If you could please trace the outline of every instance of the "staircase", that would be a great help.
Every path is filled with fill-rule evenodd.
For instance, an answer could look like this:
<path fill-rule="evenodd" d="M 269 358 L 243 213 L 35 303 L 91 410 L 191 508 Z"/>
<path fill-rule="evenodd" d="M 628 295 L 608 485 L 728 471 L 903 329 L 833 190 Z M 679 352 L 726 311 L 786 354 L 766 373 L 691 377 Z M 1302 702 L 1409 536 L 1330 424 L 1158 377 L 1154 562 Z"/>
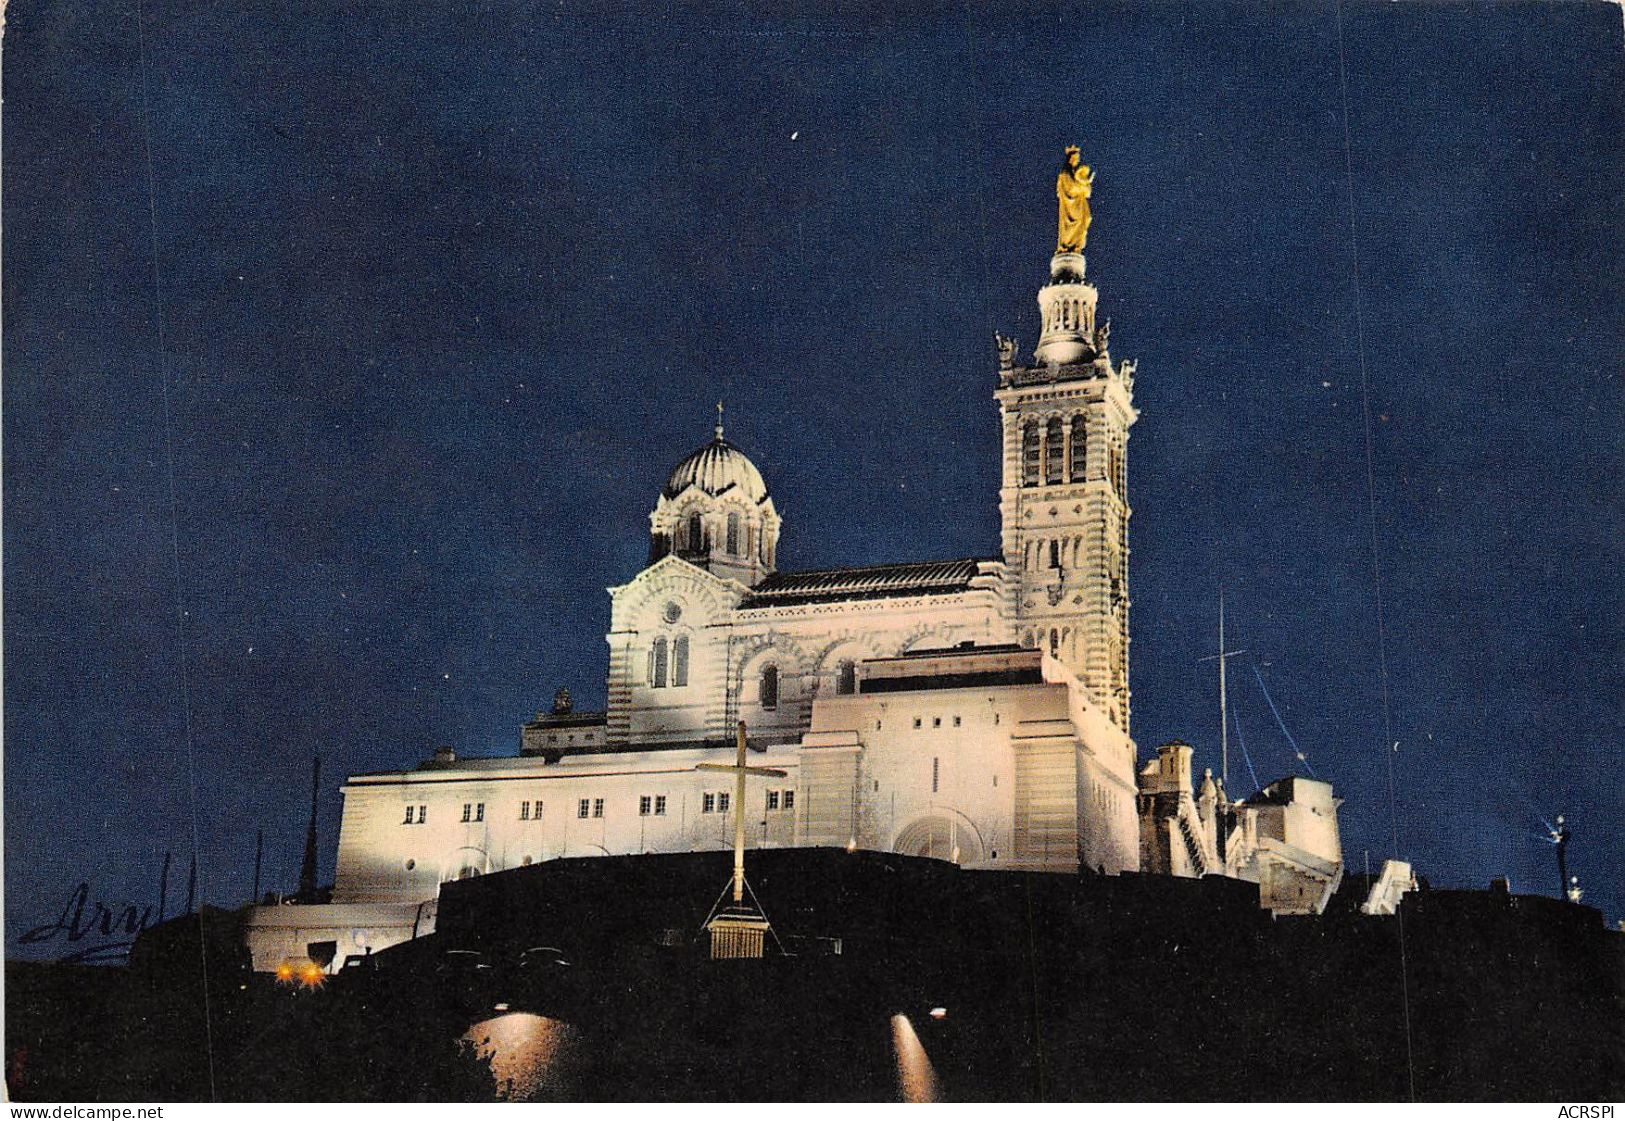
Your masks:
<path fill-rule="evenodd" d="M 1207 875 L 1210 870 L 1201 845 L 1188 817 L 1180 813 L 1175 819 L 1185 843 L 1190 862 L 1198 877 Z"/>

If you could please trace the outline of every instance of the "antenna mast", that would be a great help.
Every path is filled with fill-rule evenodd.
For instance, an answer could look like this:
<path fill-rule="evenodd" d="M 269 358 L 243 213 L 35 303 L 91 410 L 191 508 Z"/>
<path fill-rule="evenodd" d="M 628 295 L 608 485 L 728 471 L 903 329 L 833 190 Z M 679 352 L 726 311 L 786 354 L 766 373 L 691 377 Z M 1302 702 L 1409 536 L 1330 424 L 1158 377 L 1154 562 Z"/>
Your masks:
<path fill-rule="evenodd" d="M 1219 699 L 1221 722 L 1221 781 L 1228 792 L 1228 729 L 1226 675 L 1226 654 L 1224 628 L 1224 601 L 1222 584 L 1219 591 L 1218 636 L 1218 665 Z"/>

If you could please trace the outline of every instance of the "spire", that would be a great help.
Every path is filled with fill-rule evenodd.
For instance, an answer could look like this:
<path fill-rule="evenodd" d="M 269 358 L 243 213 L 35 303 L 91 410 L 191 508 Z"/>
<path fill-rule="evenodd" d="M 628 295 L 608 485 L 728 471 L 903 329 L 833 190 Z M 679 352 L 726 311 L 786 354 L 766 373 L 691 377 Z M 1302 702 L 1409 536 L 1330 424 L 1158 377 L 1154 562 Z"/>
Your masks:
<path fill-rule="evenodd" d="M 720 398 L 716 406 L 717 418 L 717 422 L 715 426 L 715 439 L 722 442 L 724 435 L 724 403 Z"/>

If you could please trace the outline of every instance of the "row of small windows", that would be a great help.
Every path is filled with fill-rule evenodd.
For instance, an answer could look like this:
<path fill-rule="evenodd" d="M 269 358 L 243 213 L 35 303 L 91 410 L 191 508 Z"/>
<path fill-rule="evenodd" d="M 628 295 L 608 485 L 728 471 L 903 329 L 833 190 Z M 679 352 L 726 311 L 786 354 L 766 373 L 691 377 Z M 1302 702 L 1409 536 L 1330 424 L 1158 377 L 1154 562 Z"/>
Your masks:
<path fill-rule="evenodd" d="M 1023 428 L 1022 442 L 1023 486 L 1084 481 L 1087 476 L 1087 420 L 1083 414 L 1072 416 L 1069 424 L 1060 417 L 1052 417 L 1043 425 L 1036 419 L 1028 420 Z"/>
<path fill-rule="evenodd" d="M 1071 654 L 1076 653 L 1072 643 L 1073 637 L 1071 627 L 1064 628 L 1052 628 L 1048 630 L 1047 641 L 1050 657 L 1060 658 L 1063 647 Z M 1021 645 L 1034 650 L 1046 639 L 1045 631 L 1041 629 L 1036 632 L 1027 630 Z"/>
<path fill-rule="evenodd" d="M 639 795 L 638 810 L 640 816 L 667 816 L 668 796 L 664 794 Z M 792 789 L 766 791 L 765 807 L 768 811 L 789 810 L 794 808 L 796 792 Z M 702 797 L 702 814 L 728 813 L 731 797 L 727 791 L 704 793 Z M 577 806 L 577 818 L 582 819 L 604 818 L 605 798 L 579 798 Z M 521 800 L 518 804 L 518 820 L 540 822 L 543 817 L 543 800 Z M 483 822 L 485 818 L 485 803 L 463 803 L 461 821 L 465 823 Z M 407 804 L 402 825 L 425 824 L 427 806 Z"/>
<path fill-rule="evenodd" d="M 758 678 L 758 703 L 764 710 L 775 710 L 781 701 L 780 672 L 776 664 L 769 663 L 760 670 Z M 852 660 L 843 660 L 836 666 L 835 681 L 835 691 L 837 695 L 851 695 L 857 692 L 856 667 Z"/>
<path fill-rule="evenodd" d="M 768 528 L 764 525 L 753 531 L 744 525 L 738 512 L 730 512 L 727 516 L 722 535 L 722 551 L 731 556 L 749 559 L 759 556 L 767 566 L 773 565 L 773 544 Z M 709 555 L 718 544 L 702 515 L 697 512 L 691 514 L 675 528 L 673 545 L 677 551 L 692 554 Z"/>
<path fill-rule="evenodd" d="M 689 683 L 689 640 L 687 636 L 680 636 L 670 642 L 664 637 L 657 638 L 650 648 L 648 655 L 647 679 L 650 688 L 683 687 Z"/>
<path fill-rule="evenodd" d="M 657 638 L 648 650 L 646 678 L 649 688 L 686 687 L 689 682 L 689 640 L 687 636 L 680 636 L 672 640 Z M 761 669 L 758 676 L 758 696 L 760 707 L 769 710 L 775 710 L 780 702 L 780 673 L 776 664 L 768 664 Z M 852 660 L 843 660 L 836 666 L 835 689 L 836 695 L 851 695 L 857 692 L 856 667 Z"/>
<path fill-rule="evenodd" d="M 1063 299 L 1052 302 L 1045 312 L 1044 330 L 1059 329 L 1088 331 L 1089 327 L 1089 310 L 1082 300 L 1069 300 Z"/>
<path fill-rule="evenodd" d="M 1027 541 L 1024 547 L 1022 568 L 1027 571 L 1033 571 L 1041 567 L 1047 567 L 1052 569 L 1069 568 L 1075 569 L 1080 566 L 1085 539 L 1079 536 Z"/>
<path fill-rule="evenodd" d="M 931 726 L 934 728 L 941 728 L 943 719 L 941 716 L 933 716 Z M 921 729 L 923 726 L 923 717 L 913 717 L 913 729 Z M 953 727 L 960 727 L 962 723 L 962 717 L 954 714 L 951 718 Z M 997 714 L 995 714 L 995 722 L 997 722 Z M 877 730 L 879 726 L 877 722 Z"/>
<path fill-rule="evenodd" d="M 1087 418 L 1082 414 L 1075 414 L 1068 421 L 1056 415 L 1041 423 L 1038 419 L 1029 419 L 1022 428 L 1022 486 L 1033 486 L 1085 481 L 1088 477 Z M 1126 473 L 1121 440 L 1109 438 L 1106 445 L 1106 477 L 1120 498 L 1126 495 Z"/>

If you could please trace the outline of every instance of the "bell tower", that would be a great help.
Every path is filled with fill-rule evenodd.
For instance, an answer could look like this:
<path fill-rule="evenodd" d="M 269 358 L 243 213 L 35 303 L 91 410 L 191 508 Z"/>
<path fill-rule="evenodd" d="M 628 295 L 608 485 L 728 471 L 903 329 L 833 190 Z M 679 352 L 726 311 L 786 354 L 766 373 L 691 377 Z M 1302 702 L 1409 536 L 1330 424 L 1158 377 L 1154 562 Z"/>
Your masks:
<path fill-rule="evenodd" d="M 1072 670 L 1092 700 L 1124 734 L 1129 731 L 1127 528 L 1126 443 L 1137 414 L 1132 401 L 1134 363 L 1113 363 L 1108 349 L 1110 322 L 1097 320 L 1098 292 L 1086 279 L 1084 249 L 1093 176 L 1079 161 L 1076 149 L 1069 149 L 1057 183 L 1061 231 L 1047 282 L 1038 292 L 1042 331 L 1029 363 L 1020 361 L 1015 340 L 997 335 L 999 358 L 997 399 L 1002 429 L 1001 545 L 1011 582 L 1012 614 L 1017 642 L 1042 649 Z"/>

